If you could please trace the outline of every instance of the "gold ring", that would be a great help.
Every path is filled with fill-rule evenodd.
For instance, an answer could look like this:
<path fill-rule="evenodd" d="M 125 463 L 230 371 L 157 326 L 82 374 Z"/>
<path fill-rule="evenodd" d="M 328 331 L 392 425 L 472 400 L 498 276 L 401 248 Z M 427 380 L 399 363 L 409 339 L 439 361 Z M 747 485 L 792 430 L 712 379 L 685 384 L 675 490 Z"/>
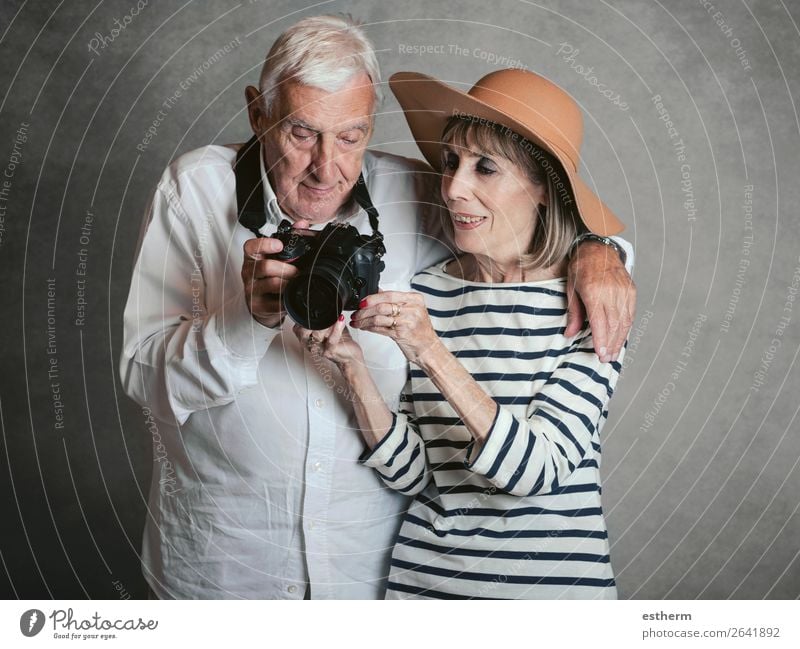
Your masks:
<path fill-rule="evenodd" d="M 390 314 L 394 317 L 397 317 L 400 313 L 400 309 L 398 304 L 392 303 L 392 314 Z"/>
<path fill-rule="evenodd" d="M 391 328 L 396 328 L 396 324 L 397 324 L 396 318 L 393 318 L 392 321 Z"/>

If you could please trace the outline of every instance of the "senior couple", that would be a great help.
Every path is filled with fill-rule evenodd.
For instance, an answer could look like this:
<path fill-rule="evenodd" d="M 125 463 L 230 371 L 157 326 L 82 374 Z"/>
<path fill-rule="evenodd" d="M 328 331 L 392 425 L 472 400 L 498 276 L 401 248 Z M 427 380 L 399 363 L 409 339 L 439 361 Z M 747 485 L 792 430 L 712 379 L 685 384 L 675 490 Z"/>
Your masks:
<path fill-rule="evenodd" d="M 400 72 L 389 80 L 426 163 L 367 149 L 381 86 L 373 47 L 360 28 L 346 17 L 324 16 L 304 19 L 281 35 L 270 50 L 257 87 L 245 90 L 251 127 L 259 142 L 265 218 L 254 235 L 238 221 L 234 167 L 239 146 L 207 146 L 178 157 L 163 173 L 147 214 L 125 313 L 121 376 L 127 394 L 157 417 L 168 460 L 154 466 L 144 538 L 143 569 L 153 596 L 160 598 L 614 598 L 616 593 L 600 499 L 600 433 L 619 370 L 636 291 L 624 266 L 626 242 L 607 238 L 624 227 L 577 175 L 582 129 L 580 110 L 564 91 L 538 75 L 520 70 L 494 71 L 465 92 L 421 74 Z M 283 220 L 314 231 L 337 219 L 370 234 L 370 218 L 354 194 L 360 178 L 379 216 L 386 249 L 379 290 L 325 331 L 304 330 L 285 315 L 280 295 L 298 268 L 273 257 L 283 246 L 273 235 Z"/>

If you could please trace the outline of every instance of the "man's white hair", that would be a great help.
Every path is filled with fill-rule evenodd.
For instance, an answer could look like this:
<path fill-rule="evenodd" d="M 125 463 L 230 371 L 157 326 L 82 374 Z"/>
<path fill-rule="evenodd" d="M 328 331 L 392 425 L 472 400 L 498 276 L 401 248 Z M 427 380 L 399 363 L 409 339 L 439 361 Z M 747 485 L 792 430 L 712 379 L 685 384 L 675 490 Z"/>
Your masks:
<path fill-rule="evenodd" d="M 366 73 L 372 81 L 376 108 L 381 100 L 379 65 L 372 44 L 359 24 L 349 14 L 316 16 L 303 19 L 281 34 L 270 49 L 261 73 L 259 87 L 267 113 L 271 114 L 282 83 L 294 81 L 330 92 L 337 92 L 353 77 L 360 73 Z"/>

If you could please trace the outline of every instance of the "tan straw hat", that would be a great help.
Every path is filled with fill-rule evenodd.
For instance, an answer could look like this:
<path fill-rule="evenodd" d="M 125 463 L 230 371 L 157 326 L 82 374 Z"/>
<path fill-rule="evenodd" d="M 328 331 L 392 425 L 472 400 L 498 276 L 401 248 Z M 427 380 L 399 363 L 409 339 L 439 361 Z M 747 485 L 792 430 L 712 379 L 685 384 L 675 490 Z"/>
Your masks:
<path fill-rule="evenodd" d="M 424 74 L 402 71 L 391 76 L 389 83 L 402 108 L 415 140 L 426 159 L 437 171 L 441 171 L 441 135 L 449 119 L 455 115 L 470 119 L 485 120 L 508 128 L 549 152 L 560 161 L 568 177 L 580 216 L 589 231 L 605 236 L 620 233 L 625 226 L 582 180 L 577 172 L 583 132 L 582 115 L 576 103 L 565 91 L 546 79 L 532 72 L 519 69 L 505 69 L 487 74 L 465 93 Z"/>

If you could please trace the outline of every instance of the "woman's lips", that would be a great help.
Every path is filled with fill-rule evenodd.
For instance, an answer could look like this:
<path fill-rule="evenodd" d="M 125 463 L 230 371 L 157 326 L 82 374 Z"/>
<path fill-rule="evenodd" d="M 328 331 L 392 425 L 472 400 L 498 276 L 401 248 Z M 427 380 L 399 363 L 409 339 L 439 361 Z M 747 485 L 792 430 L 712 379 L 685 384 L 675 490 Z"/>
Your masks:
<path fill-rule="evenodd" d="M 452 214 L 452 220 L 455 228 L 463 230 L 469 230 L 477 228 L 485 221 L 486 217 L 465 213 L 458 212 Z"/>

